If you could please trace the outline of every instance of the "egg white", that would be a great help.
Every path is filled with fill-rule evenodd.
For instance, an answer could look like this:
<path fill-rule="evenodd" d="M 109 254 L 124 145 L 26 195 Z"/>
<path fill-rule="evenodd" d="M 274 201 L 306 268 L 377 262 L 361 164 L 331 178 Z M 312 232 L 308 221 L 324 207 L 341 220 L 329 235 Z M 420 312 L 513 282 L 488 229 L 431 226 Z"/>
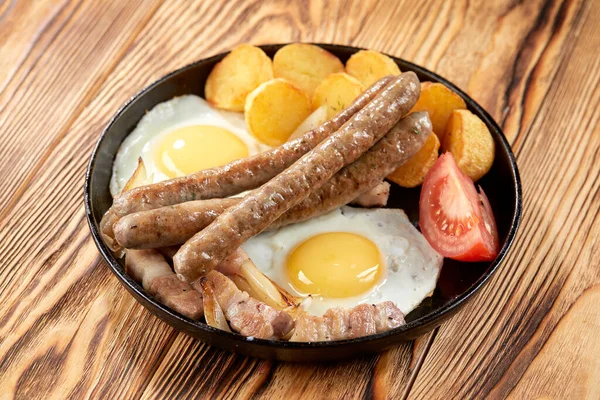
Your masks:
<path fill-rule="evenodd" d="M 148 176 L 152 182 L 158 182 L 169 178 L 158 170 L 153 161 L 153 153 L 155 148 L 164 136 L 177 129 L 193 125 L 206 125 L 218 127 L 228 130 L 246 144 L 250 156 L 266 150 L 269 146 L 262 144 L 248 132 L 243 114 L 215 109 L 205 100 L 195 95 L 183 95 L 156 105 L 142 117 L 135 129 L 125 138 L 118 151 L 113 166 L 113 172 L 110 184 L 110 191 L 113 196 L 121 191 L 127 181 L 137 166 L 138 158 L 142 156 Z"/>
<path fill-rule="evenodd" d="M 367 292 L 357 296 L 342 298 L 325 298 L 321 296 L 312 296 L 301 304 L 309 314 L 320 316 L 329 308 L 339 306 L 347 308 L 363 303 L 379 303 L 385 301 L 393 301 L 406 315 L 433 293 L 444 258 L 434 250 L 418 230 L 413 226 L 404 212 L 398 209 L 364 209 L 348 207 L 342 207 L 320 217 L 259 235 L 252 239 L 242 246 L 259 269 L 282 288 L 299 297 L 307 297 L 294 288 L 290 282 L 285 264 L 288 254 L 298 245 L 311 237 L 328 232 L 348 232 L 363 236 L 377 245 L 384 260 L 385 270 L 379 282 Z"/>

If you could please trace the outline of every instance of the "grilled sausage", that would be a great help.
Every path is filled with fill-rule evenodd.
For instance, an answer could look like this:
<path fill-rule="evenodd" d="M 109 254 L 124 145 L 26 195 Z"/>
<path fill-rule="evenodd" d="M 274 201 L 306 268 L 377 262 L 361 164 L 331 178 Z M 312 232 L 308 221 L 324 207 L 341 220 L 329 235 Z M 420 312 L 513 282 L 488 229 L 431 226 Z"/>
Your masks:
<path fill-rule="evenodd" d="M 243 198 L 227 198 L 192 201 L 147 211 L 133 213 L 122 217 L 114 227 L 114 235 L 118 245 L 124 248 L 142 249 L 147 248 L 158 248 L 159 252 L 171 261 L 179 246 L 210 223 L 227 208 L 239 202 Z M 384 207 L 387 203 L 390 187 L 389 182 L 380 182 L 377 186 L 360 195 L 349 204 L 363 207 Z M 285 220 L 284 215 L 281 219 Z"/>
<path fill-rule="evenodd" d="M 227 199 L 211 199 L 188 202 L 147 211 L 138 212 L 124 216 L 114 225 L 114 232 L 115 238 L 119 245 L 125 248 L 150 248 L 165 247 L 184 243 L 188 239 L 213 221 L 229 207 L 240 202 L 241 198 L 229 198 Z"/>
<path fill-rule="evenodd" d="M 431 132 L 431 124 L 427 112 L 416 112 L 405 117 L 381 140 L 358 160 L 338 172 L 332 179 L 309 195 L 309 197 L 286 212 L 267 229 L 273 229 L 320 215 L 345 204 L 379 183 L 386 176 L 406 161 L 422 147 Z M 148 248 L 169 246 L 183 243 L 212 222 L 224 209 L 240 202 L 242 199 L 212 199 L 189 202 L 153 210 L 131 214 L 124 217 L 115 225 L 115 237 L 121 246 L 128 248 Z"/>
<path fill-rule="evenodd" d="M 189 240 L 183 245 L 173 259 L 175 271 L 184 280 L 192 282 L 214 269 L 216 265 L 247 240 L 262 231 L 289 209 L 306 198 L 312 190 L 321 186 L 343 167 L 355 161 L 392 128 L 415 104 L 420 94 L 420 84 L 415 72 L 406 72 L 396 78 L 378 94 L 376 98 L 358 112 L 335 133 L 326 139 L 287 169 L 247 196 L 239 203 L 229 208 L 212 223 Z"/>
<path fill-rule="evenodd" d="M 373 99 L 394 78 L 386 76 L 373 85 L 362 94 L 346 109 L 317 128 L 308 132 L 301 137 L 286 143 L 281 146 L 259 154 L 232 162 L 224 166 L 205 170 L 189 175 L 141 187 L 123 193 L 114 198 L 113 209 L 119 217 L 138 211 L 147 210 L 194 200 L 213 198 L 225 198 L 262 185 L 288 167 L 332 133 L 336 131 L 355 114 Z"/>
<path fill-rule="evenodd" d="M 391 129 L 387 135 L 376 144 L 358 160 L 344 168 L 332 179 L 324 184 L 317 190 L 312 192 L 299 204 L 285 213 L 285 219 L 279 219 L 270 225 L 268 229 L 274 229 L 285 225 L 302 221 L 321 215 L 348 203 L 355 198 L 358 194 L 363 193 L 376 185 L 399 166 L 405 162 L 421 148 L 432 131 L 430 119 L 427 112 L 416 112 L 407 116 Z"/>
<path fill-rule="evenodd" d="M 224 198 L 260 186 L 292 164 L 329 135 L 337 130 L 357 112 L 367 104 L 386 86 L 392 81 L 393 77 L 388 75 L 375 83 L 362 94 L 346 109 L 314 130 L 309 131 L 302 136 L 283 145 L 260 154 L 235 161 L 224 166 L 205 170 L 186 176 L 130 190 L 115 197 L 113 204 L 103 217 L 100 224 L 101 235 L 109 248 L 115 252 L 120 250 L 118 243 L 114 241 L 114 224 L 123 216 L 135 212 L 154 209 L 197 199 Z"/>

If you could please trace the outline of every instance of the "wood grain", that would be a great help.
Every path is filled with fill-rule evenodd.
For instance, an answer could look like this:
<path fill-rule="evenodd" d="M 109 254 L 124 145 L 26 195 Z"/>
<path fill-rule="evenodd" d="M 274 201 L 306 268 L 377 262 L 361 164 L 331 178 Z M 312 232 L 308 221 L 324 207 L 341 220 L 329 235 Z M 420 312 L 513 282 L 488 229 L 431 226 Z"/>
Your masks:
<path fill-rule="evenodd" d="M 61 25 L 52 23 L 61 11 L 68 3 L 64 1 L 50 1 L 36 4 L 32 2 L 18 2 L 13 0 L 0 2 L 0 34 L 3 39 L 3 44 L 0 48 L 0 84 L 3 92 L 7 84 L 16 73 L 20 66 L 30 55 L 34 49 L 36 43 L 45 38 L 50 38 L 54 35 L 44 35 L 43 33 Z"/>
<path fill-rule="evenodd" d="M 537 355 L 532 361 L 516 386 L 510 393 L 509 399 L 521 399 L 525 397 L 549 398 L 600 399 L 600 360 L 597 356 L 600 352 L 600 341 L 597 337 L 600 333 L 600 313 L 597 306 L 600 302 L 600 285 L 595 285 L 584 292 L 573 304 L 557 325 L 555 329 Z"/>
<path fill-rule="evenodd" d="M 269 1 L 154 1 L 134 2 L 18 0 L 0 3 L 0 262 L 0 398 L 196 398 L 201 397 L 260 398 L 387 398 L 508 397 L 595 395 L 593 361 L 567 369 L 572 361 L 597 347 L 597 289 L 586 289 L 598 283 L 599 220 L 599 92 L 600 4 L 592 1 L 441 1 Z M 191 61 L 223 51 L 241 42 L 272 43 L 298 40 L 350 44 L 385 51 L 423 65 L 452 80 L 476 98 L 504 126 L 507 136 L 514 141 L 525 189 L 525 219 L 515 247 L 496 276 L 457 317 L 426 336 L 377 356 L 331 365 L 301 365 L 254 360 L 213 349 L 179 333 L 149 314 L 124 291 L 108 270 L 91 241 L 84 217 L 81 188 L 89 154 L 104 124 L 125 100 L 156 78 Z M 559 384 L 584 376 L 582 389 Z M 587 345 L 569 347 L 573 339 Z M 564 357 L 565 365 L 553 361 Z"/>
<path fill-rule="evenodd" d="M 4 159 L 0 167 L 0 203 L 9 204 L 3 211 L 10 208 L 9 196 L 14 193 L 18 194 L 29 182 L 35 170 L 35 165 L 40 166 L 48 155 L 51 148 L 63 136 L 74 120 L 94 96 L 98 88 L 120 59 L 120 55 L 133 39 L 136 33 L 145 22 L 154 7 L 151 2 L 133 2 L 90 2 L 65 4 L 50 21 L 49 27 L 34 39 L 33 48 L 27 52 L 10 76 L 0 99 L 0 108 L 3 114 L 0 128 L 3 133 L 0 139 L 0 158 Z M 9 16 L 16 12 L 15 19 L 23 19 L 21 23 L 28 23 L 27 15 L 19 14 L 19 6 L 9 10 Z M 25 2 L 32 4 L 44 4 L 40 2 Z M 18 43 L 19 35 L 14 38 Z M 35 46 L 44 46 L 40 50 Z"/>
<path fill-rule="evenodd" d="M 600 46 L 599 28 L 600 4 L 588 3 L 580 12 L 561 65 L 527 137 L 520 146 L 518 160 L 524 187 L 525 209 L 523 227 L 501 273 L 497 274 L 478 296 L 476 301 L 450 322 L 441 327 L 411 392 L 413 397 L 446 398 L 446 393 L 455 393 L 459 397 L 483 397 L 490 393 L 499 399 L 508 395 L 525 371 L 569 307 L 586 288 L 599 282 L 597 267 L 599 219 L 600 130 L 598 126 L 600 97 L 600 64 L 597 58 L 588 55 Z M 432 394 L 431 387 L 435 382 L 436 390 Z M 583 366 L 590 371 L 593 365 Z"/>

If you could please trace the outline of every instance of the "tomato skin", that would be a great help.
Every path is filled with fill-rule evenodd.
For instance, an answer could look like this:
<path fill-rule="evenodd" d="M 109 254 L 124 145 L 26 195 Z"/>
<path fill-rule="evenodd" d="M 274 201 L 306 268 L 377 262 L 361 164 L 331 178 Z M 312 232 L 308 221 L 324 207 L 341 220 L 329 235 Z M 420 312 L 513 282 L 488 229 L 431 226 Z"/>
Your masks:
<path fill-rule="evenodd" d="M 492 249 L 493 257 L 492 259 L 496 257 L 499 252 L 500 247 L 499 240 L 499 236 L 496 223 L 492 209 L 486 194 L 480 186 L 478 186 L 479 190 L 479 194 L 482 206 L 483 215 L 484 219 L 484 226 L 486 227 L 486 231 L 492 236 Z"/>
<path fill-rule="evenodd" d="M 499 242 L 497 229 L 493 214 L 487 197 L 481 188 L 478 194 L 473 182 L 459 168 L 451 153 L 446 153 L 441 155 L 426 177 L 421 190 L 420 207 L 420 219 L 419 224 L 423 234 L 433 248 L 445 257 L 461 261 L 491 261 L 497 256 L 499 249 Z"/>
<path fill-rule="evenodd" d="M 462 254 L 454 255 L 451 258 L 455 260 L 467 262 L 493 261 L 493 259 L 497 256 L 497 252 L 495 253 L 485 246 L 482 242 L 478 242 L 466 252 Z"/>

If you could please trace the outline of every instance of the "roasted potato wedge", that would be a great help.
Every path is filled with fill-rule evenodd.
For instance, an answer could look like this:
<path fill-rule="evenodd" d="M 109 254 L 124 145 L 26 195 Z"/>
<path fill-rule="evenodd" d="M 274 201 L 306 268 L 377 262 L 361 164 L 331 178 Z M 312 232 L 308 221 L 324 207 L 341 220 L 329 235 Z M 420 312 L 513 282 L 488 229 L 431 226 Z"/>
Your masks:
<path fill-rule="evenodd" d="M 428 111 L 431 120 L 433 132 L 437 134 L 440 141 L 442 141 L 446 126 L 452 112 L 457 109 L 466 109 L 466 104 L 462 98 L 442 83 L 424 82 L 421 85 L 421 91 L 420 98 L 410 112 L 421 111 Z"/>
<path fill-rule="evenodd" d="M 355 78 L 345 73 L 333 73 L 323 80 L 315 90 L 312 103 L 314 110 L 324 105 L 327 107 L 327 118 L 330 119 L 349 106 L 355 98 L 359 96 L 364 90 L 363 85 Z"/>
<path fill-rule="evenodd" d="M 454 157 L 461 170 L 474 181 L 478 180 L 486 174 L 490 169 L 493 163 L 495 155 L 495 144 L 490 132 L 484 122 L 478 117 L 468 110 L 454 110 L 451 115 L 444 134 L 442 144 L 442 151 L 449 151 Z"/>
<path fill-rule="evenodd" d="M 344 71 L 344 67 L 341 61 L 337 57 L 325 50 L 315 45 L 300 43 L 294 43 L 285 46 L 277 51 L 273 59 L 273 66 L 275 77 L 280 78 L 284 78 L 291 82 L 306 93 L 311 99 L 317 86 L 328 76 L 333 73 Z"/>
<path fill-rule="evenodd" d="M 206 81 L 205 88 L 205 94 L 206 100 L 216 107 L 234 111 L 243 111 L 247 95 L 262 83 L 274 78 L 272 61 L 260 48 L 246 44 L 242 44 L 233 49 L 226 57 L 213 68 Z"/>
<path fill-rule="evenodd" d="M 279 78 L 263 83 L 247 96 L 245 107 L 245 118 L 249 131 L 260 141 L 270 146 L 278 146 L 287 141 L 289 137 L 294 131 L 311 113 L 311 101 L 305 93 L 287 80 Z"/>
<path fill-rule="evenodd" d="M 439 155 L 440 142 L 436 134 L 430 134 L 422 148 L 407 161 L 386 178 L 403 187 L 410 188 L 418 186 L 422 184 L 427 174 L 437 160 Z"/>
<path fill-rule="evenodd" d="M 293 140 L 303 135 L 309 131 L 317 128 L 327 120 L 327 106 L 323 105 L 312 112 L 295 130 L 290 136 L 287 141 Z"/>
<path fill-rule="evenodd" d="M 389 75 L 399 75 L 401 72 L 397 64 L 389 57 L 379 52 L 372 50 L 361 50 L 351 56 L 346 63 L 346 72 L 361 82 L 365 88 L 370 86 L 378 80 Z"/>

